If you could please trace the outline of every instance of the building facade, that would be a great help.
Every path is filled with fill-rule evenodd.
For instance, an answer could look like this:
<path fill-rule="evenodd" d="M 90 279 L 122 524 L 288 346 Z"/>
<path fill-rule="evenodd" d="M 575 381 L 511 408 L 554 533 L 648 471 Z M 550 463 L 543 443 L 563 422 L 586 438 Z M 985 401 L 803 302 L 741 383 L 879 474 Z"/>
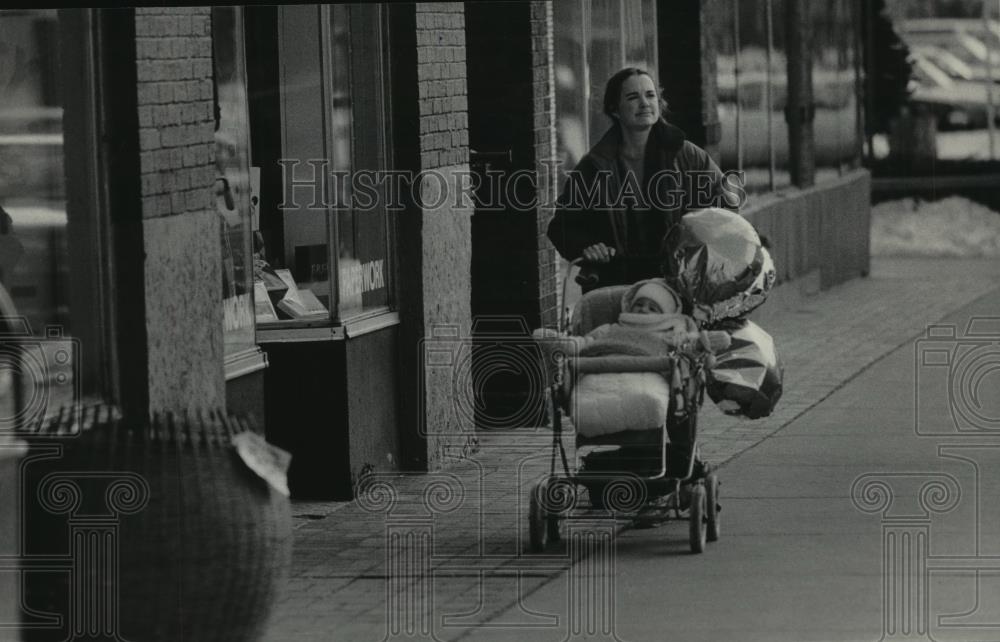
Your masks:
<path fill-rule="evenodd" d="M 557 323 L 560 260 L 544 235 L 561 178 L 610 125 L 600 111 L 604 81 L 623 65 L 643 66 L 661 80 L 675 121 L 726 168 L 746 171 L 749 198 L 744 212 L 771 241 L 781 280 L 825 286 L 868 272 L 869 175 L 859 167 L 861 114 L 857 11 L 853 0 L 836 0 L 802 13 L 783 0 L 655 2 L 651 0 L 496 3 L 411 3 L 5 11 L 0 17 L 0 186 L 0 282 L 18 316 L 18 346 L 28 345 L 0 367 L 0 421 L 13 428 L 108 401 L 137 418 L 163 411 L 252 413 L 270 441 L 292 452 L 291 487 L 295 495 L 346 500 L 368 470 L 433 470 L 476 450 L 477 431 L 539 425 L 546 421 L 533 367 L 520 357 L 531 329 Z"/>

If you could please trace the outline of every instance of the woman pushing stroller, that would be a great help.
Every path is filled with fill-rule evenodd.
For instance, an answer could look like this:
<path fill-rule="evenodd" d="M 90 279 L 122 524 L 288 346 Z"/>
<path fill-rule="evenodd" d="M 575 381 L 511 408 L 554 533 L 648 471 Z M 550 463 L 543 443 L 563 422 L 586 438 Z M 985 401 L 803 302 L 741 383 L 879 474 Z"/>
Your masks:
<path fill-rule="evenodd" d="M 764 417 L 780 394 L 780 369 L 769 363 L 746 374 L 738 369 L 746 345 L 761 344 L 754 332 L 729 346 L 737 332 L 757 329 L 744 315 L 762 302 L 776 275 L 758 234 L 744 218 L 724 209 L 737 209 L 743 194 L 738 182 L 731 183 L 705 151 L 685 139 L 683 132 L 661 118 L 666 107 L 649 73 L 626 67 L 607 81 L 603 107 L 613 126 L 569 174 L 546 233 L 563 258 L 592 272 L 578 303 L 567 336 L 553 330 L 536 330 L 550 372 L 553 439 L 552 474 L 532 488 L 528 532 L 534 550 L 542 550 L 547 540 L 559 537 L 558 524 L 569 508 L 554 499 L 575 496 L 562 490 L 565 484 L 586 486 L 592 507 L 643 517 L 646 510 L 687 511 L 693 553 L 718 537 L 718 478 L 697 455 L 696 429 L 698 410 L 706 390 L 711 397 L 713 384 L 725 400 L 735 400 L 737 411 Z M 582 467 L 571 472 L 562 443 L 562 412 L 572 420 Z M 754 380 L 758 370 L 778 376 L 759 382 Z M 563 476 L 556 472 L 556 453 L 562 453 Z M 728 381 L 717 373 L 732 371 Z"/>
<path fill-rule="evenodd" d="M 629 66 L 614 74 L 607 82 L 602 109 L 613 125 L 570 174 L 546 233 L 560 254 L 567 260 L 583 259 L 592 276 L 581 281 L 585 292 L 595 287 L 632 283 L 661 276 L 661 243 L 666 233 L 690 209 L 714 206 L 738 207 L 739 195 L 705 151 L 685 138 L 683 131 L 662 119 L 667 106 L 649 72 Z M 663 282 L 640 285 L 644 293 L 661 291 L 663 309 L 658 314 L 675 315 L 669 323 L 678 323 L 683 301 Z M 626 330 L 631 323 L 649 328 L 649 320 L 636 317 L 631 305 L 643 302 L 636 292 L 624 303 L 619 323 Z M 676 451 L 690 452 L 687 426 L 678 426 L 670 436 Z M 686 332 L 697 330 L 684 322 Z"/>

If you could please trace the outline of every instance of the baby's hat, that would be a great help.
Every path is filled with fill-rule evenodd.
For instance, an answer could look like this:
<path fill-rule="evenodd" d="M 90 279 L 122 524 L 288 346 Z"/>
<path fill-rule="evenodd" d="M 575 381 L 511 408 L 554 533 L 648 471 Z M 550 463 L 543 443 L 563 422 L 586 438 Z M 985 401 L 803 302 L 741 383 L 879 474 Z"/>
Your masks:
<path fill-rule="evenodd" d="M 637 282 L 626 291 L 622 298 L 622 311 L 628 312 L 636 300 L 640 298 L 647 298 L 657 303 L 664 313 L 679 313 L 682 308 L 681 300 L 674 290 L 669 286 L 663 278 L 655 278 Z"/>

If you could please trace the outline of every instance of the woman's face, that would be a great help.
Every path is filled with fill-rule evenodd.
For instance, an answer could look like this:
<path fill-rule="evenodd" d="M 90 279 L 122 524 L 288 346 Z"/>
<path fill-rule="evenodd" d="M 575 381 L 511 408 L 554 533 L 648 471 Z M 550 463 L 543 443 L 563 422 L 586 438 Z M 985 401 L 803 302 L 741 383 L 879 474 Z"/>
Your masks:
<path fill-rule="evenodd" d="M 644 74 L 639 74 L 628 77 L 623 83 L 616 113 L 622 126 L 629 129 L 648 129 L 660 118 L 658 97 L 655 85 L 650 77 Z"/>

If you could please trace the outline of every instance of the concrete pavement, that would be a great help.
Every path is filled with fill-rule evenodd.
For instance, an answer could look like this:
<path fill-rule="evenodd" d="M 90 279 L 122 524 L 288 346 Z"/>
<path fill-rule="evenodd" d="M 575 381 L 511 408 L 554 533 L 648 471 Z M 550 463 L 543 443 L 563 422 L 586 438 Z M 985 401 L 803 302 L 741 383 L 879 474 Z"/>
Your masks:
<path fill-rule="evenodd" d="M 707 403 L 702 415 L 701 432 L 705 456 L 718 464 L 745 453 L 722 469 L 724 488 L 723 539 L 702 556 L 687 556 L 683 524 L 618 534 L 606 519 L 576 525 L 615 540 L 616 583 L 600 607 L 586 612 L 618 614 L 614 628 L 622 639 L 709 639 L 879 639 L 881 608 L 881 517 L 862 514 L 846 499 L 851 481 L 859 474 L 882 471 L 897 459 L 933 468 L 904 411 L 913 407 L 913 352 L 893 350 L 912 341 L 930 324 L 995 290 L 1000 272 L 996 261 L 875 260 L 871 276 L 810 297 L 782 296 L 765 305 L 759 323 L 772 334 L 786 362 L 785 395 L 772 418 L 754 422 L 725 418 Z M 483 435 L 481 450 L 469 461 L 439 474 L 380 477 L 367 500 L 348 504 L 295 504 L 296 532 L 292 574 L 275 613 L 267 640 L 379 640 L 399 634 L 446 639 L 515 635 L 529 639 L 564 639 L 571 623 L 572 577 L 600 577 L 607 560 L 573 544 L 541 557 L 524 554 L 526 489 L 548 469 L 550 433 L 535 428 Z M 831 591 L 824 580 L 830 564 L 851 589 Z M 1000 308 L 995 296 L 979 301 L 984 310 Z M 822 610 L 808 611 L 825 597 L 829 602 Z M 598 631 L 608 622 L 597 619 L 590 622 Z M 868 395 L 844 396 L 857 388 Z M 831 554 L 847 545 L 847 556 Z"/>

